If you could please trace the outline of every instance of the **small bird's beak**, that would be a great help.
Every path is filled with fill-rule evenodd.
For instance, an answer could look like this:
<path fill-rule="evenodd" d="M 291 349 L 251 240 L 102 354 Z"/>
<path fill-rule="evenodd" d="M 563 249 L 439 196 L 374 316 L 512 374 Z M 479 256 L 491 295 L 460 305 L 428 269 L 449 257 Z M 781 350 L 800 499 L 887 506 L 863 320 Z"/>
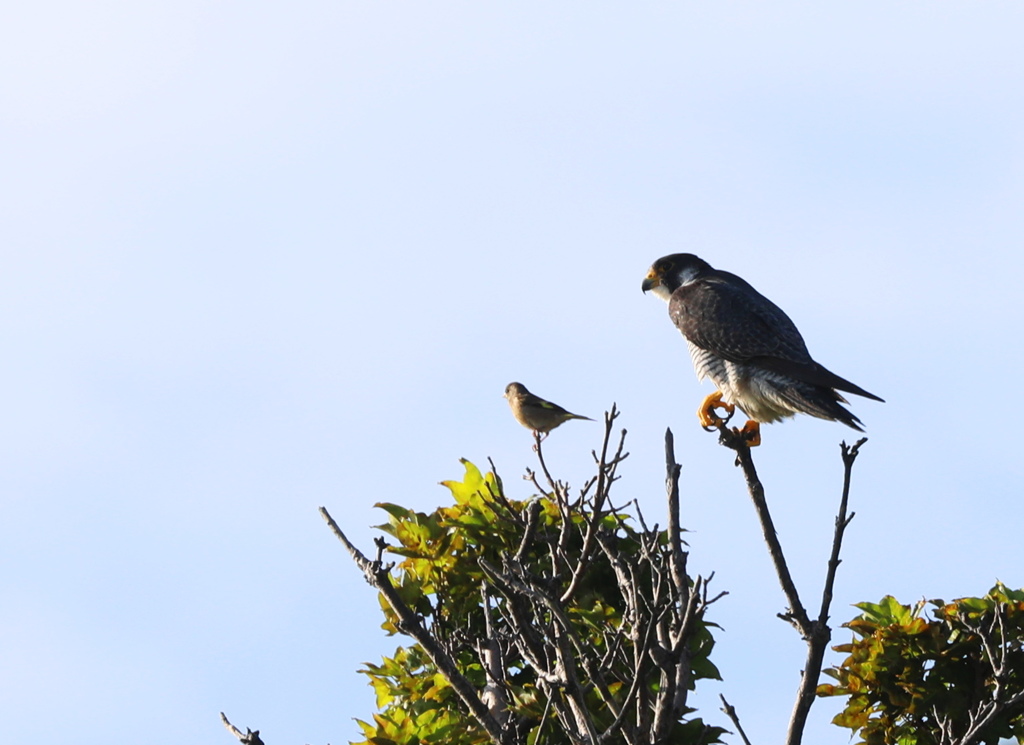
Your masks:
<path fill-rule="evenodd" d="M 654 269 L 651 269 L 646 276 L 642 284 L 642 291 L 645 293 L 661 285 L 661 277 L 656 273 Z"/>

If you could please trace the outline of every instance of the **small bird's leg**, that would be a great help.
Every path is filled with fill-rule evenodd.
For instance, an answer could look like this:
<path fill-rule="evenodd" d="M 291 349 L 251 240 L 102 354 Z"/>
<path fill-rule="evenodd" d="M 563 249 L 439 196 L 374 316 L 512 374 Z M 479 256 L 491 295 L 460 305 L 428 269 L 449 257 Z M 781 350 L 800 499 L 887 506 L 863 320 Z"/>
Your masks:
<path fill-rule="evenodd" d="M 532 430 L 534 437 L 535 442 L 532 448 L 534 452 L 540 453 L 541 444 L 546 437 L 548 433 L 543 433 L 538 430 Z"/>
<path fill-rule="evenodd" d="M 721 424 L 728 422 L 734 414 L 735 405 L 722 401 L 722 391 L 716 391 L 707 396 L 702 403 L 697 412 L 698 419 L 702 427 L 707 431 L 714 431 Z M 715 408 L 724 410 L 728 414 L 724 419 L 718 416 L 715 412 Z"/>

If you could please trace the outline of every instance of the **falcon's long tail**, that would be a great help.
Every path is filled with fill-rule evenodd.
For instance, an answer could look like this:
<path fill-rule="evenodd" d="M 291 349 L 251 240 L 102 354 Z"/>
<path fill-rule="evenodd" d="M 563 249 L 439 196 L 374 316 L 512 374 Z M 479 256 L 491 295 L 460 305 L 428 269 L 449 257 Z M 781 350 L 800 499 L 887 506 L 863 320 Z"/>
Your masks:
<path fill-rule="evenodd" d="M 805 413 L 818 418 L 840 422 L 859 432 L 864 432 L 861 420 L 840 404 L 847 403 L 845 399 L 831 387 L 801 382 L 795 385 L 788 386 L 779 392 L 781 396 L 794 410 Z"/>
<path fill-rule="evenodd" d="M 750 361 L 759 366 L 794 378 L 800 381 L 824 388 L 838 390 L 881 402 L 883 399 L 863 389 L 849 381 L 833 373 L 819 364 L 813 361 L 802 363 L 774 357 L 760 357 Z"/>

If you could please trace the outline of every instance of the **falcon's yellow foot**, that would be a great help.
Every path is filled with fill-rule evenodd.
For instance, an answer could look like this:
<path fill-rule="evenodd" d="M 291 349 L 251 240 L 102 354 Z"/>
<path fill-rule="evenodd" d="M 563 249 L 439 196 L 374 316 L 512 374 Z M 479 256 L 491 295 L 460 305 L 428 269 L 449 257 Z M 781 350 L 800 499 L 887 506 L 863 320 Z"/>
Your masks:
<path fill-rule="evenodd" d="M 734 428 L 734 432 L 744 438 L 748 447 L 755 447 L 761 445 L 761 439 L 760 435 L 759 422 L 754 420 L 749 420 L 742 429 Z"/>
<path fill-rule="evenodd" d="M 722 401 L 722 391 L 716 391 L 706 397 L 697 411 L 698 420 L 703 428 L 708 431 L 715 429 L 721 424 L 728 422 L 731 418 L 735 409 L 735 405 Z M 723 418 L 718 416 L 714 409 L 721 409 L 727 413 L 727 416 Z"/>

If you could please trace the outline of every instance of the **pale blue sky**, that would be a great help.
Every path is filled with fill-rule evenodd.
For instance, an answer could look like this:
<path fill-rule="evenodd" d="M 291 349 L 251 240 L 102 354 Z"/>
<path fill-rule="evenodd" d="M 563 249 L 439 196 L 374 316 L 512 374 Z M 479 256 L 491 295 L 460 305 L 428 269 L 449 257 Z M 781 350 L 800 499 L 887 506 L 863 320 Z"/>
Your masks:
<path fill-rule="evenodd" d="M 817 360 L 888 401 L 852 401 L 871 436 L 855 472 L 851 524 L 834 606 L 835 625 L 851 616 L 849 604 L 893 593 L 905 601 L 983 593 L 997 580 L 1024 585 L 1019 414 L 1024 177 L 1024 12 L 1018 3 L 764 3 L 614 5 L 195 2 L 20 3 L 0 22 L 0 332 L 4 402 L 0 439 L 0 742 L 59 743 L 229 743 L 216 714 L 260 730 L 271 745 L 345 743 L 372 710 L 372 693 L 355 669 L 397 646 L 378 629 L 377 599 L 315 513 L 321 504 L 367 549 L 384 500 L 430 510 L 447 499 L 437 481 L 461 476 L 460 457 L 495 461 L 514 496 L 531 494 L 517 476 L 532 463 L 530 434 L 513 421 L 500 394 L 511 379 L 590 417 L 618 402 L 630 437 L 618 498 L 638 498 L 651 521 L 663 515 L 662 432 L 676 431 L 692 566 L 731 594 L 711 612 L 722 625 L 715 659 L 727 680 L 700 691 L 707 719 L 723 725 L 716 693 L 726 693 L 755 743 L 780 741 L 803 660 L 802 642 L 774 615 L 784 607 L 733 459 L 696 425 L 693 409 L 710 388 L 698 384 L 663 303 L 639 291 L 647 265 L 663 254 L 687 250 L 743 276 L 792 315 Z M 809 418 L 767 427 L 756 457 L 794 573 L 810 606 L 820 588 L 841 478 L 837 443 L 855 432 Z M 600 427 L 576 421 L 553 433 L 546 450 L 553 469 L 578 485 L 586 477 Z M 844 744 L 847 734 L 827 724 L 835 704 L 816 704 L 807 741 Z"/>

